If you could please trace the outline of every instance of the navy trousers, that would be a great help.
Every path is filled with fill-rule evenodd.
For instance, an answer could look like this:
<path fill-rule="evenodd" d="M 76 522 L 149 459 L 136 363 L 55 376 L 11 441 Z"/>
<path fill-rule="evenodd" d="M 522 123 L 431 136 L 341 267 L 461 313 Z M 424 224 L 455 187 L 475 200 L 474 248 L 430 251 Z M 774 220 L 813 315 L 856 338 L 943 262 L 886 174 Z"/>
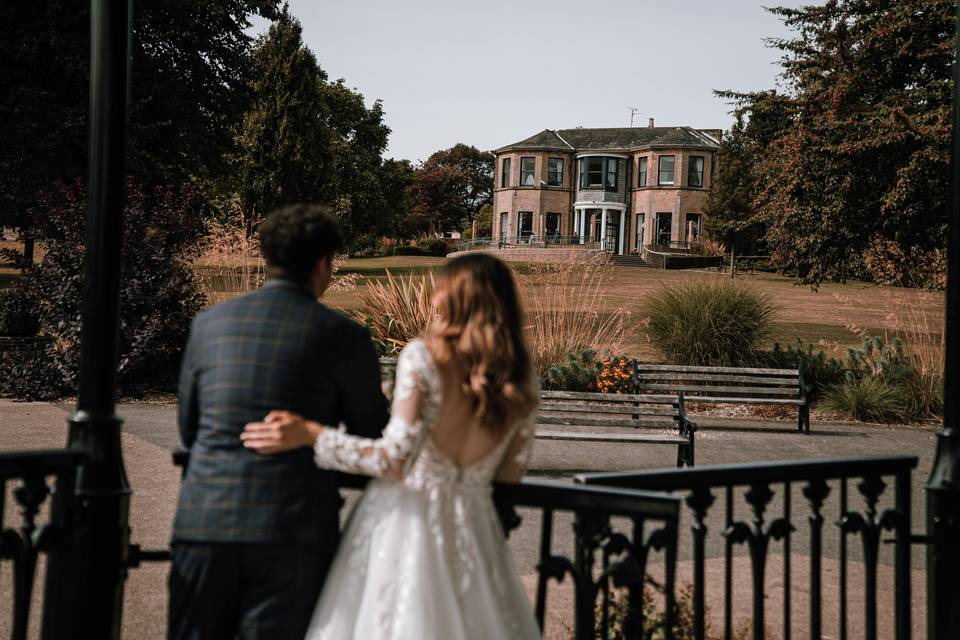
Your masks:
<path fill-rule="evenodd" d="M 303 640 L 333 555 L 298 545 L 219 543 L 175 543 L 172 548 L 168 628 L 168 640 Z"/>

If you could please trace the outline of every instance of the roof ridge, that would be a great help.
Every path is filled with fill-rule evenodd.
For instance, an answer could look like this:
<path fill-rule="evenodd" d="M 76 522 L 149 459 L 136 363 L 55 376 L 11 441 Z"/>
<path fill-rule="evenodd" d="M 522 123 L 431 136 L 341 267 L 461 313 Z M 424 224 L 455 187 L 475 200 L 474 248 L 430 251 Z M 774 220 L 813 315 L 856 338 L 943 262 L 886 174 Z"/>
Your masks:
<path fill-rule="evenodd" d="M 572 150 L 574 150 L 574 147 L 566 140 L 559 134 L 559 130 L 555 130 L 557 131 L 552 131 L 560 140 Z"/>

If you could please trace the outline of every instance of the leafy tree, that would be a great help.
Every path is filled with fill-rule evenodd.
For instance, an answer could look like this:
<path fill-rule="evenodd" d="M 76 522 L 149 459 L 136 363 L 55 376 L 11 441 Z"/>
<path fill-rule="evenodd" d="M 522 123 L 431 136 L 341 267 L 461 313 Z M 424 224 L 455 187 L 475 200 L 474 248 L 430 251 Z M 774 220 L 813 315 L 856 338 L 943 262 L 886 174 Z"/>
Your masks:
<path fill-rule="evenodd" d="M 247 33 L 252 13 L 272 18 L 277 15 L 277 0 L 167 0 L 151 3 L 136 3 L 133 18 L 131 103 L 129 120 L 128 171 L 145 185 L 192 181 L 224 170 L 224 157 L 232 147 L 233 131 L 247 104 L 245 85 L 250 68 L 248 53 L 252 39 Z M 41 3 L 13 0 L 4 4 L 4 19 L 0 28 L 0 72 L 5 82 L 0 97 L 0 207 L 0 226 L 28 227 L 37 193 L 50 189 L 56 180 L 71 181 L 86 174 L 90 30 L 89 2 L 85 0 L 52 0 Z"/>
<path fill-rule="evenodd" d="M 337 173 L 331 112 L 324 98 L 326 76 L 302 40 L 302 26 L 284 7 L 279 17 L 271 26 L 268 33 L 258 39 L 253 50 L 253 70 L 251 83 L 252 105 L 246 115 L 240 139 L 239 179 L 241 206 L 255 217 L 264 215 L 280 206 L 302 201 L 331 202 L 337 194 Z"/>
<path fill-rule="evenodd" d="M 480 151 L 475 147 L 460 143 L 451 148 L 434 153 L 416 169 L 413 182 L 410 188 L 411 210 L 404 223 L 407 234 L 432 233 L 449 230 L 459 230 L 478 213 L 483 204 L 491 202 L 494 165 L 495 160 L 492 153 Z"/>
<path fill-rule="evenodd" d="M 830 0 L 822 5 L 772 9 L 796 35 L 791 39 L 773 41 L 782 52 L 782 82 L 789 92 L 784 104 L 790 122 L 767 146 L 757 172 L 760 189 L 752 204 L 769 227 L 767 239 L 777 265 L 814 285 L 826 279 L 843 279 L 864 275 L 864 259 L 871 246 L 898 245 L 904 255 L 922 258 L 945 247 L 950 133 L 951 76 L 954 36 L 954 3 L 943 0 Z M 906 271 L 913 267 L 909 259 L 899 266 Z"/>
<path fill-rule="evenodd" d="M 773 92 L 760 92 L 748 94 L 718 91 L 717 96 L 733 101 L 735 123 L 722 140 L 720 154 L 721 161 L 708 198 L 707 209 L 707 229 L 710 235 L 741 255 L 754 255 L 765 252 L 765 234 L 769 226 L 753 205 L 761 184 L 758 169 L 767 146 L 789 123 L 782 97 Z"/>

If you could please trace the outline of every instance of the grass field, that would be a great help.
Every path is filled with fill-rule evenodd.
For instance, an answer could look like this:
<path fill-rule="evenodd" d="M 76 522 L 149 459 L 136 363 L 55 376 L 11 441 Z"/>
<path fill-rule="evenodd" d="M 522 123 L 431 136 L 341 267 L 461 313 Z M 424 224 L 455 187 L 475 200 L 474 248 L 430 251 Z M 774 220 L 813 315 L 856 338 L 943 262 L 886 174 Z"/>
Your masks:
<path fill-rule="evenodd" d="M 859 282 L 842 284 L 826 283 L 816 291 L 795 284 L 792 279 L 760 272 L 737 275 L 737 281 L 766 293 L 778 306 L 771 343 L 794 344 L 797 339 L 818 345 L 831 355 L 844 355 L 847 348 L 861 345 L 860 334 L 891 336 L 900 332 L 902 325 L 919 316 L 929 321 L 931 333 L 939 331 L 944 311 L 943 293 L 895 288 Z M 706 271 L 677 271 L 630 267 L 613 267 L 604 300 L 606 308 L 612 310 L 622 306 L 630 313 L 630 330 L 626 350 L 632 356 L 655 360 L 656 354 L 648 342 L 642 328 L 643 320 L 642 308 L 646 297 L 659 289 L 692 280 L 728 278 L 730 276 Z M 404 257 L 347 260 L 341 272 L 359 274 L 358 287 L 355 291 L 331 293 L 326 303 L 347 310 L 358 307 L 358 292 L 370 279 L 383 279 L 388 268 L 393 275 L 407 275 L 427 272 L 443 264 L 444 258 Z M 513 264 L 517 271 L 526 272 L 525 264 Z"/>
<path fill-rule="evenodd" d="M 941 329 L 944 306 L 944 293 L 894 288 L 858 282 L 843 284 L 826 283 L 816 291 L 795 284 L 793 280 L 767 273 L 739 274 L 736 280 L 766 293 L 778 306 L 771 343 L 795 344 L 796 339 L 817 345 L 831 355 L 843 356 L 847 348 L 861 345 L 861 334 L 888 336 L 899 334 L 904 324 L 929 324 L 929 333 L 936 335 Z M 643 331 L 643 305 L 646 297 L 659 289 L 692 280 L 727 278 L 730 276 L 707 271 L 677 271 L 630 267 L 612 267 L 600 313 L 623 307 L 629 312 L 628 324 L 629 328 L 625 349 L 629 355 L 647 359 L 657 358 Z M 360 294 L 367 283 L 384 279 L 388 270 L 395 276 L 416 276 L 439 268 L 447 259 L 433 257 L 398 256 L 348 259 L 341 267 L 340 275 L 355 274 L 357 287 L 350 291 L 331 292 L 324 301 L 348 312 L 358 307 Z M 16 277 L 16 271 L 0 267 L 0 289 L 8 286 Z M 529 272 L 526 264 L 514 263 L 513 268 L 521 273 Z M 215 293 L 212 298 L 218 302 L 225 294 Z"/>

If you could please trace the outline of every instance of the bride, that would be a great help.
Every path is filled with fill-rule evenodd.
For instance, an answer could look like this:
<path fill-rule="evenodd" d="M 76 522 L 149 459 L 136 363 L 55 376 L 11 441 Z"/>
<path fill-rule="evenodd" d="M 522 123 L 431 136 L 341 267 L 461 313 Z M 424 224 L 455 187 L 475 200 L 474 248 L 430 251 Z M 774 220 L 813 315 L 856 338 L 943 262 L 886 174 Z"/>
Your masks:
<path fill-rule="evenodd" d="M 350 518 L 310 625 L 306 639 L 519 639 L 541 637 L 516 571 L 491 498 L 491 481 L 518 482 L 530 458 L 537 401 L 537 384 L 522 334 L 522 316 L 511 272 L 501 261 L 483 253 L 452 259 L 443 269 L 432 300 L 434 316 L 423 338 L 412 340 L 399 355 L 391 419 L 380 439 L 365 439 L 282 412 L 272 412 L 263 423 L 248 424 L 243 436 L 245 445 L 266 454 L 281 451 L 263 435 L 279 421 L 300 430 L 302 439 L 283 448 L 312 444 L 319 467 L 374 476 Z"/>

